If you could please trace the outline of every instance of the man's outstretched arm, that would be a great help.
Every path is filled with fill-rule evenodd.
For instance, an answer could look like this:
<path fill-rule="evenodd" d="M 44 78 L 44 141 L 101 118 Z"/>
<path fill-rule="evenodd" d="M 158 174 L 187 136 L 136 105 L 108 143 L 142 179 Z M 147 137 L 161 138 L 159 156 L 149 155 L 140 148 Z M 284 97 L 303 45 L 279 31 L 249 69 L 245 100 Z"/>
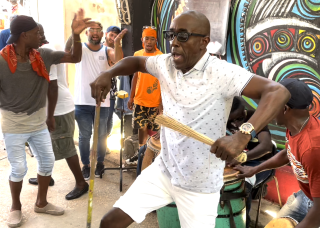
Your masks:
<path fill-rule="evenodd" d="M 69 50 L 67 50 L 62 58 L 61 57 L 60 63 L 77 63 L 81 61 L 82 53 L 82 46 L 80 38 L 80 35 L 83 30 L 95 24 L 95 22 L 89 21 L 92 19 L 88 18 L 84 18 L 84 10 L 80 9 L 76 15 L 74 16 L 71 27 L 72 29 L 72 35 L 68 40 L 67 45 L 68 43 Z"/>
<path fill-rule="evenodd" d="M 235 170 L 240 171 L 241 174 L 238 175 L 238 178 L 242 178 L 251 177 L 255 174 L 259 173 L 266 170 L 275 169 L 286 165 L 290 162 L 289 161 L 287 154 L 287 150 L 282 150 L 274 156 L 266 161 L 257 166 L 254 167 L 244 166 L 239 165 L 234 168 Z"/>
<path fill-rule="evenodd" d="M 99 76 L 95 81 L 90 84 L 91 88 L 92 98 L 96 99 L 96 103 L 99 104 L 104 101 L 110 90 L 111 86 L 111 78 L 114 77 L 121 75 L 131 75 L 138 71 L 145 73 L 147 73 L 147 71 L 145 67 L 145 63 L 147 59 L 147 57 L 142 57 L 138 56 L 140 57 L 127 57 L 120 61 L 107 71 L 106 71 L 99 75 Z"/>

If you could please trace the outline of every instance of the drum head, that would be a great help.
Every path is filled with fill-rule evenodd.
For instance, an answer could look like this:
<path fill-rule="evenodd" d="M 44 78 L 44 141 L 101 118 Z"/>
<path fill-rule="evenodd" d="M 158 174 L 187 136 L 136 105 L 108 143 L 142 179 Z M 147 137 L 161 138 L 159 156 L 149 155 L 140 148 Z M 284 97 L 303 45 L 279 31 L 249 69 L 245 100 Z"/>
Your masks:
<path fill-rule="evenodd" d="M 265 227 L 266 228 L 274 228 L 278 227 L 285 228 L 294 228 L 298 223 L 294 220 L 290 218 L 277 218 L 279 219 L 275 219 L 268 223 Z"/>
<path fill-rule="evenodd" d="M 230 167 L 226 167 L 224 170 L 224 176 L 223 174 L 224 182 L 228 182 L 234 180 L 238 179 L 237 178 L 236 176 L 241 172 L 237 171 Z"/>

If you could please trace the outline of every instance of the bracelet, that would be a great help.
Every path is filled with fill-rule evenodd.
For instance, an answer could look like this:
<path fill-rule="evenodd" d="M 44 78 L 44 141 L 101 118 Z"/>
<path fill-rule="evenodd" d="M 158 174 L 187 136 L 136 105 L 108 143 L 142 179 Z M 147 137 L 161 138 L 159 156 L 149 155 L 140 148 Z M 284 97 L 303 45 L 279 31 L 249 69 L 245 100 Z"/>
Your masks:
<path fill-rule="evenodd" d="M 243 163 L 247 161 L 247 154 L 244 152 L 242 152 L 239 156 L 234 159 L 241 163 Z"/>
<path fill-rule="evenodd" d="M 80 41 L 82 40 L 76 40 L 78 41 L 73 41 L 76 42 L 83 43 Z"/>

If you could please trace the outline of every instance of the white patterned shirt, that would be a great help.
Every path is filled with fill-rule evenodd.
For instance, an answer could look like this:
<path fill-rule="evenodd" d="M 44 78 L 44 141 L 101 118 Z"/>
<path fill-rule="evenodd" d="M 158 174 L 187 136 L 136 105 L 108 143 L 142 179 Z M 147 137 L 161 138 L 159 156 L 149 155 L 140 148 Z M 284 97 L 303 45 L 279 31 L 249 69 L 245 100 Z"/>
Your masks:
<path fill-rule="evenodd" d="M 190 71 L 184 74 L 175 68 L 170 54 L 161 55 L 149 57 L 146 61 L 146 68 L 149 73 L 159 79 L 161 87 L 161 94 L 164 113 L 183 123 L 214 140 L 226 135 L 226 125 L 231 108 L 234 96 L 240 96 L 242 91 L 254 75 L 245 69 L 212 56 L 207 52 Z M 210 152 L 210 146 L 183 135 L 167 128 L 161 127 L 161 153 L 155 161 L 160 167 L 162 171 L 168 175 L 173 185 L 195 192 L 210 193 L 217 193 L 223 185 L 223 174 L 225 163 Z"/>

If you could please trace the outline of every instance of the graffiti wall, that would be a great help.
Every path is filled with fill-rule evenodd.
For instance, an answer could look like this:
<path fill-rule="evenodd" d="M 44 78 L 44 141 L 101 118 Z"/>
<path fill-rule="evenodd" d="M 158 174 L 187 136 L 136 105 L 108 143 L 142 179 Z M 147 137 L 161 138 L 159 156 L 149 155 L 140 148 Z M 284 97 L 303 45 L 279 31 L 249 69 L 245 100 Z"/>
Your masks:
<path fill-rule="evenodd" d="M 210 36 L 211 41 L 207 47 L 210 53 L 221 55 L 225 55 L 226 49 L 226 45 L 227 29 L 229 16 L 230 0 L 212 0 L 208 1 L 198 0 L 155 0 L 153 10 L 153 24 L 159 28 L 158 32 L 159 42 L 160 47 L 168 52 L 170 51 L 169 43 L 163 41 L 162 32 L 164 30 L 169 30 L 170 25 L 173 18 L 177 16 L 183 12 L 189 10 L 194 10 L 202 13 L 206 15 L 210 22 L 211 27 Z"/>
<path fill-rule="evenodd" d="M 286 78 L 298 78 L 308 84 L 314 95 L 313 103 L 310 112 L 315 116 L 320 117 L 320 55 L 319 44 L 320 36 L 320 0 L 232 0 L 230 13 L 226 56 L 228 61 L 243 67 L 251 72 L 278 82 Z M 162 30 L 168 29 L 176 11 L 179 10 L 179 1 L 169 0 L 155 0 L 152 21 L 158 27 L 159 45 L 161 50 L 167 53 L 170 52 L 169 43 L 162 38 Z M 281 149 L 285 143 L 285 129 L 272 122 L 269 126 L 273 139 Z M 248 108 L 256 109 L 258 102 L 251 99 L 245 98 Z"/>
<path fill-rule="evenodd" d="M 228 61 L 241 66 L 254 73 L 278 82 L 286 78 L 298 78 L 308 84 L 314 95 L 314 99 L 310 112 L 315 116 L 320 117 L 320 86 L 319 67 L 320 59 L 319 55 L 320 23 L 320 0 L 236 0 L 232 2 L 231 13 L 229 23 L 229 34 L 227 46 L 227 59 Z M 275 123 L 271 123 L 270 128 L 274 139 L 280 147 L 284 145 L 285 141 L 285 132 L 283 128 L 278 127 Z M 251 108 L 257 108 L 257 103 L 253 100 L 246 98 L 245 99 Z"/>

